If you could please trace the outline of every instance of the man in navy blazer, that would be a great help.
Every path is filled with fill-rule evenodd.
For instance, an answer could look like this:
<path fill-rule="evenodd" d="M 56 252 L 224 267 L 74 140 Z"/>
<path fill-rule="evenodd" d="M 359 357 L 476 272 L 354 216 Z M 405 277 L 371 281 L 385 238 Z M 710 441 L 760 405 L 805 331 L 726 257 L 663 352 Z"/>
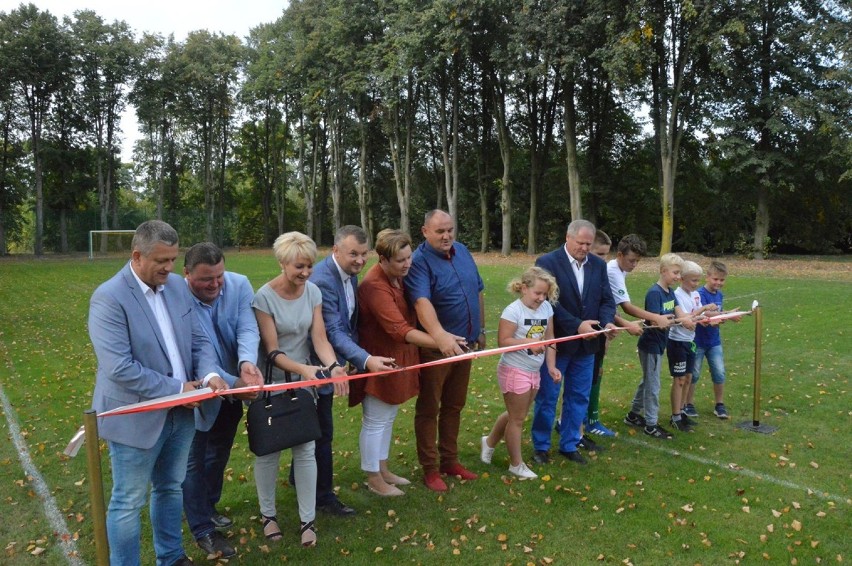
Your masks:
<path fill-rule="evenodd" d="M 358 226 L 346 225 L 337 230 L 331 254 L 314 267 L 310 280 L 319 287 L 322 293 L 322 311 L 328 339 L 338 357 L 338 363 L 344 365 L 348 362 L 360 371 L 375 372 L 393 369 L 391 358 L 371 355 L 358 345 L 357 316 L 357 276 L 366 263 L 369 250 L 365 231 Z M 343 516 L 353 515 L 355 510 L 341 502 L 333 491 L 333 467 L 332 448 L 333 432 L 332 393 L 343 395 L 348 394 L 348 383 L 334 390 L 330 386 L 320 387 L 317 406 L 323 435 L 316 442 L 317 480 L 316 509 L 332 514 Z"/>
<path fill-rule="evenodd" d="M 227 383 L 218 375 L 214 348 L 202 329 L 195 307 L 183 279 L 172 272 L 178 252 L 178 235 L 172 227 L 162 221 L 152 220 L 139 225 L 133 238 L 131 260 L 112 278 L 98 287 L 91 298 L 88 325 L 98 364 L 92 407 L 99 413 L 125 405 L 195 390 L 206 385 L 214 390 L 227 389 Z M 188 453 L 195 430 L 193 412 L 189 406 L 171 408 L 98 419 L 100 436 L 108 441 L 113 483 L 107 514 L 107 528 L 111 564 L 131 566 L 140 564 L 140 513 L 150 489 L 150 512 L 157 566 L 192 564 L 182 547 L 182 483 L 185 477 Z"/>
<path fill-rule="evenodd" d="M 248 277 L 225 270 L 224 253 L 212 242 L 201 242 L 187 249 L 184 262 L 184 277 L 197 309 L 205 332 L 216 350 L 220 374 L 230 388 L 263 384 L 263 377 L 256 365 L 259 343 L 259 331 L 251 305 L 254 293 Z M 183 503 L 188 525 L 197 543 L 207 554 L 227 558 L 236 555 L 236 550 L 216 528 L 227 528 L 233 525 L 232 520 L 216 511 L 216 505 L 221 498 L 224 473 L 243 412 L 241 399 L 257 397 L 253 395 L 214 397 L 201 403 L 195 410 L 195 434 L 190 451 L 186 476 L 183 487 Z"/>
<path fill-rule="evenodd" d="M 614 323 L 615 307 L 608 279 L 606 263 L 600 258 L 589 253 L 595 237 L 596 228 L 590 221 L 576 219 L 567 226 L 565 245 L 538 258 L 535 263 L 550 272 L 556 279 L 560 290 L 558 303 L 554 307 L 554 329 L 556 338 L 592 332 L 599 327 L 616 330 Z M 587 410 L 593 374 L 594 356 L 599 347 L 598 334 L 591 338 L 562 342 L 557 345 L 556 365 L 564 377 L 565 389 L 563 395 L 562 413 L 559 429 L 559 453 L 577 464 L 585 464 L 587 460 L 577 451 L 581 438 L 581 424 Z M 541 464 L 549 462 L 549 452 L 560 386 L 550 378 L 547 368 L 542 366 L 540 388 L 535 400 L 534 416 L 531 429 L 534 448 L 534 461 Z M 585 447 L 595 450 L 596 446 L 589 445 Z"/>

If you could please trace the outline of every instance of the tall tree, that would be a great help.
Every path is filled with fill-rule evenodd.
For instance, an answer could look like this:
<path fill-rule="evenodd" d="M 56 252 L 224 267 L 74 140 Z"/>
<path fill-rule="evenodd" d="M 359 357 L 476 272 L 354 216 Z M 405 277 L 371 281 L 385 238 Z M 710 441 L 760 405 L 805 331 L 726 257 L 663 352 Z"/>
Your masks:
<path fill-rule="evenodd" d="M 642 0 L 631 4 L 628 10 L 629 30 L 617 38 L 615 43 L 622 52 L 621 70 L 633 75 L 637 66 L 646 72 L 638 85 L 648 85 L 647 90 L 640 87 L 638 91 L 648 105 L 658 151 L 657 160 L 662 217 L 661 254 L 671 251 L 674 222 L 674 191 L 678 168 L 679 151 L 684 134 L 691 131 L 703 121 L 709 108 L 709 100 L 714 90 L 710 68 L 713 57 L 718 53 L 722 31 L 720 24 L 727 7 L 725 2 L 681 0 Z"/>
<path fill-rule="evenodd" d="M 198 184 L 202 188 L 205 218 L 205 236 L 208 240 L 222 243 L 222 219 L 224 203 L 224 177 L 221 172 L 225 166 L 229 152 L 229 139 L 236 107 L 235 92 L 239 68 L 244 56 L 242 44 L 236 36 L 215 34 L 202 30 L 189 33 L 185 43 L 174 52 L 177 84 L 177 116 L 184 130 L 193 159 Z"/>
<path fill-rule="evenodd" d="M 71 57 L 67 34 L 60 27 L 56 18 L 48 12 L 41 12 L 34 4 L 22 5 L 18 8 L 0 16 L 2 20 L 0 43 L 6 55 L 7 70 L 12 86 L 22 97 L 28 120 L 29 138 L 34 170 L 35 224 L 34 252 L 38 257 L 43 254 L 44 207 L 43 176 L 43 151 L 42 142 L 43 130 L 53 97 L 69 79 Z"/>
<path fill-rule="evenodd" d="M 755 214 L 752 248 L 755 258 L 763 258 L 769 239 L 772 200 L 776 193 L 800 190 L 809 191 L 809 187 L 796 185 L 794 181 L 802 167 L 800 145 L 806 139 L 819 138 L 821 133 L 832 131 L 839 135 L 850 135 L 850 109 L 852 105 L 852 85 L 848 69 L 849 40 L 851 10 L 847 3 L 804 0 L 760 0 L 753 2 L 737 2 L 737 25 L 728 25 L 727 56 L 723 58 L 726 81 L 722 96 L 718 122 L 730 135 L 724 137 L 722 146 L 735 160 L 735 169 L 746 178 L 754 180 Z"/>
<path fill-rule="evenodd" d="M 108 24 L 92 10 L 76 11 L 73 19 L 66 18 L 75 46 L 75 70 L 79 78 L 81 115 L 85 117 L 88 123 L 86 129 L 94 145 L 97 175 L 97 192 L 100 211 L 100 229 L 110 229 L 109 214 L 115 207 L 115 193 L 113 182 L 116 167 L 115 158 L 117 151 L 116 143 L 121 113 L 125 110 L 127 99 L 127 84 L 133 73 L 139 50 L 129 25 L 122 20 Z"/>

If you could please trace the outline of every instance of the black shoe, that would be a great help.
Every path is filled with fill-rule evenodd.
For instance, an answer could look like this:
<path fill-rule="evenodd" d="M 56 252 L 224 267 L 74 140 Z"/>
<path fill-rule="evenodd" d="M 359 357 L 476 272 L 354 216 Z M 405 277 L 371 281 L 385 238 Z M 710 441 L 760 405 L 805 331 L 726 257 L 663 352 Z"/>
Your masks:
<path fill-rule="evenodd" d="M 547 464 L 551 461 L 547 451 L 535 450 L 533 456 L 533 462 L 542 465 Z"/>
<path fill-rule="evenodd" d="M 646 422 L 644 417 L 630 411 L 624 419 L 624 423 L 630 425 L 640 427 L 646 426 Z"/>
<path fill-rule="evenodd" d="M 336 498 L 329 503 L 322 505 L 317 505 L 316 509 L 324 513 L 339 516 L 351 516 L 356 514 L 356 510 L 344 504 L 338 499 Z"/>
<path fill-rule="evenodd" d="M 674 420 L 674 418 L 670 418 L 670 424 L 672 428 L 680 432 L 692 432 L 692 427 L 687 424 L 682 418 L 678 420 Z"/>
<path fill-rule="evenodd" d="M 651 425 L 649 426 L 645 426 L 643 430 L 645 434 L 654 438 L 662 439 L 667 440 L 672 439 L 672 435 L 662 427 L 658 425 Z"/>
<path fill-rule="evenodd" d="M 688 417 L 685 412 L 681 411 L 681 421 L 686 425 L 690 427 L 694 427 L 697 426 L 698 422 Z"/>
<path fill-rule="evenodd" d="M 224 535 L 216 531 L 214 531 L 195 540 L 197 545 L 209 555 L 217 555 L 218 557 L 225 558 L 233 557 L 237 554 L 235 548 L 230 545 Z"/>
<path fill-rule="evenodd" d="M 588 460 L 576 450 L 567 452 L 565 451 L 558 452 L 567 459 L 580 465 L 586 465 Z"/>
<path fill-rule="evenodd" d="M 587 435 L 583 435 L 578 443 L 578 448 L 580 448 L 590 452 L 602 452 L 606 449 L 596 443 Z"/>
<path fill-rule="evenodd" d="M 217 529 L 227 529 L 233 526 L 233 521 L 229 518 L 221 514 L 214 510 L 214 513 L 210 520 Z"/>
<path fill-rule="evenodd" d="M 194 562 L 187 556 L 185 555 L 172 564 L 172 566 L 189 566 L 194 564 Z"/>

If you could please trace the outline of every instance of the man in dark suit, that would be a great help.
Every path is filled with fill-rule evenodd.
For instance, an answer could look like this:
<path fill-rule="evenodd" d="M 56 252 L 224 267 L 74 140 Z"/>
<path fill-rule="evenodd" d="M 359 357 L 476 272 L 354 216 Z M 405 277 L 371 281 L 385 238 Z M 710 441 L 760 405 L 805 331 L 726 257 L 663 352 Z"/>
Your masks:
<path fill-rule="evenodd" d="M 363 229 L 357 226 L 348 225 L 337 229 L 332 254 L 314 267 L 310 280 L 320 288 L 323 300 L 322 311 L 328 339 L 339 358 L 337 363 L 344 365 L 348 362 L 360 371 L 375 372 L 393 369 L 393 359 L 371 355 L 358 345 L 357 320 L 357 276 L 366 263 L 368 251 L 367 236 Z M 332 405 L 333 393 L 348 395 L 348 384 L 335 384 L 336 390 L 329 386 L 320 387 L 317 405 L 322 433 L 321 438 L 316 441 L 317 481 L 317 509 L 327 513 L 343 516 L 353 515 L 356 511 L 339 500 L 333 490 L 333 459 L 332 455 L 333 423 Z"/>
<path fill-rule="evenodd" d="M 139 225 L 133 238 L 131 260 L 114 276 L 95 291 L 91 299 L 88 325 L 98 364 L 92 407 L 99 413 L 125 405 L 191 391 L 207 385 L 214 390 L 227 389 L 227 383 L 218 375 L 214 348 L 201 326 L 196 310 L 184 280 L 172 272 L 178 252 L 178 235 L 172 227 L 162 221 L 152 220 Z M 107 528 L 111 564 L 130 566 L 140 565 L 141 510 L 150 492 L 150 513 L 157 566 L 193 564 L 182 548 L 182 484 L 186 473 L 188 452 L 195 430 L 192 407 L 180 406 L 176 408 L 99 418 L 99 435 L 108 441 L 113 483 L 107 514 Z"/>
<path fill-rule="evenodd" d="M 212 242 L 201 242 L 189 248 L 185 254 L 184 276 L 200 316 L 202 327 L 215 348 L 221 376 L 231 388 L 263 384 L 263 377 L 256 365 L 259 343 L 259 333 L 256 319 L 251 305 L 254 294 L 251 284 L 245 276 L 225 270 L 224 253 Z M 253 399 L 257 394 L 239 396 L 217 396 L 203 402 L 195 411 L 195 434 L 191 447 L 183 490 L 183 503 L 188 525 L 197 543 L 207 554 L 228 558 L 236 555 L 236 550 L 217 529 L 232 527 L 232 520 L 216 511 L 216 505 L 221 497 L 225 470 L 243 412 L 242 399 Z"/>
<path fill-rule="evenodd" d="M 555 337 L 561 337 L 589 333 L 600 327 L 616 330 L 614 323 L 615 307 L 608 279 L 606 264 L 601 258 L 589 253 L 596 234 L 596 227 L 587 220 L 575 220 L 567 226 L 566 243 L 561 247 L 538 258 L 535 264 L 553 273 L 560 288 L 559 300 L 554 309 Z M 581 438 L 581 424 L 587 411 L 593 375 L 594 357 L 600 343 L 596 334 L 590 339 L 562 342 L 557 345 L 557 366 L 564 377 L 565 389 L 563 395 L 562 413 L 559 429 L 559 453 L 571 461 L 585 465 L 586 459 L 577 451 Z M 543 366 L 540 390 L 536 396 L 532 429 L 535 462 L 541 464 L 549 462 L 549 452 L 560 385 L 552 382 Z M 589 441 L 585 447 L 591 450 L 599 448 Z"/>

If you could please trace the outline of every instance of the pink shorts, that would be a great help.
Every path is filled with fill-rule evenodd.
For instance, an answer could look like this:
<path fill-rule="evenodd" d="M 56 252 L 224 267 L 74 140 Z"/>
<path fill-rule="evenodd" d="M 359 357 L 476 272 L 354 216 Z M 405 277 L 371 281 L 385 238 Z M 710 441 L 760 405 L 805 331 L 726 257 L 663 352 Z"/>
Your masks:
<path fill-rule="evenodd" d="M 517 368 L 502 363 L 497 365 L 497 375 L 501 393 L 506 393 L 523 394 L 528 392 L 532 389 L 539 389 L 540 385 L 540 373 L 537 371 L 531 371 Z"/>

